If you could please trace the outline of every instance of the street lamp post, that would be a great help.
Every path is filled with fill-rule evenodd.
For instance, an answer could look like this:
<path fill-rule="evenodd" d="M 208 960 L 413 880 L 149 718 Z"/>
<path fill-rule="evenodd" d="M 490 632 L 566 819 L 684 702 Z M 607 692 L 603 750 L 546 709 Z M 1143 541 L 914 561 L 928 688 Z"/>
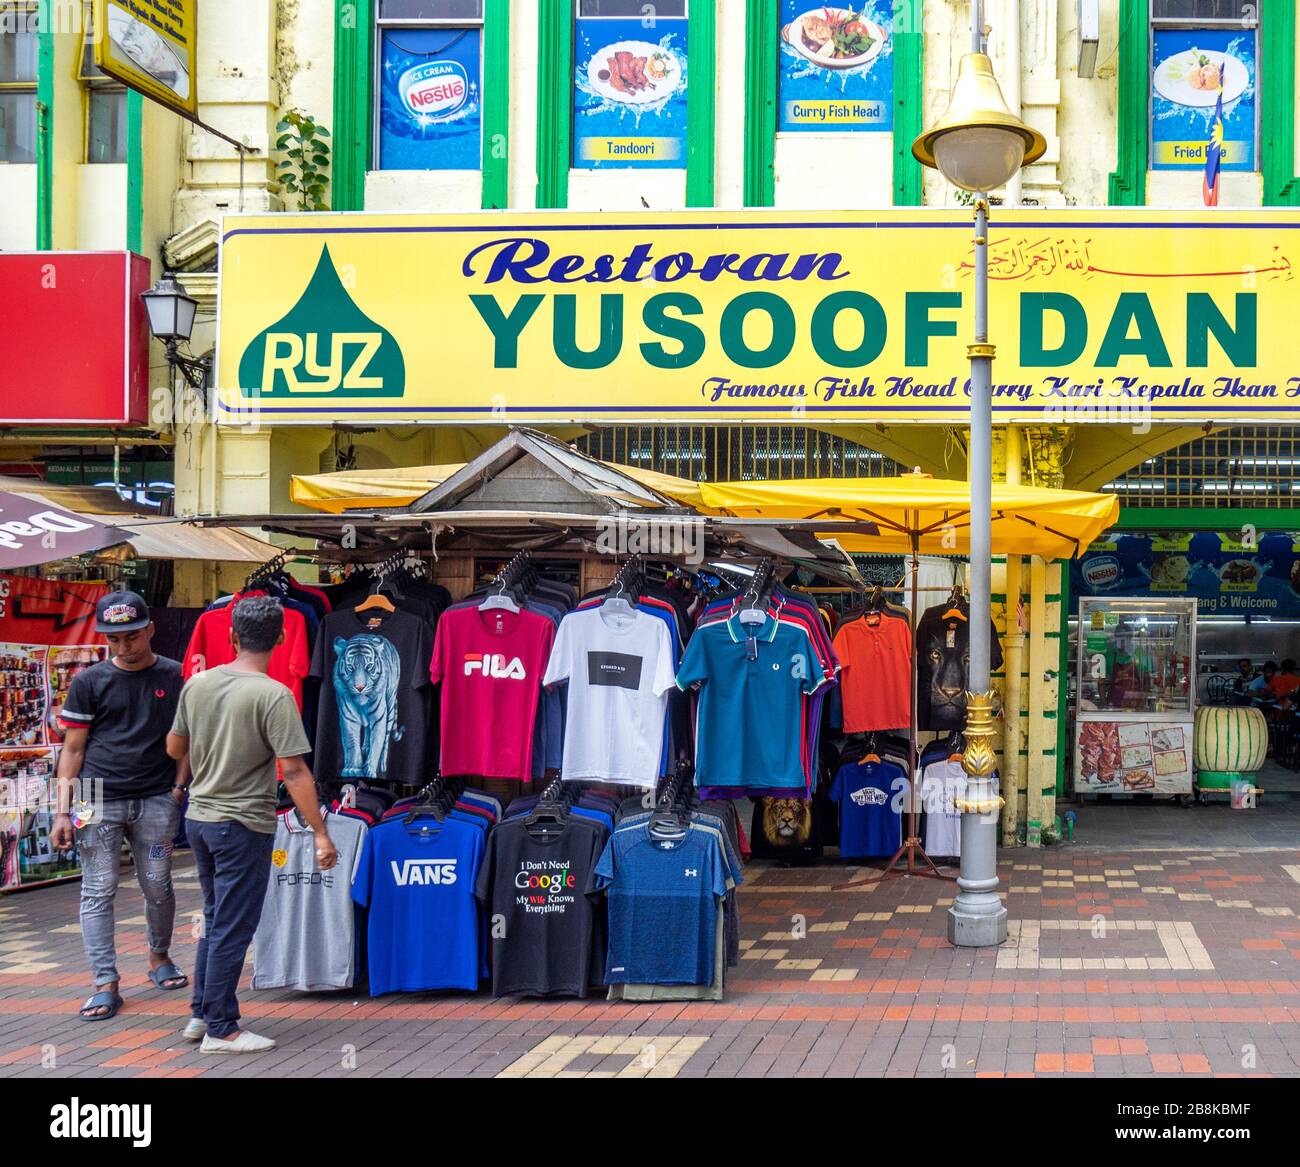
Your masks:
<path fill-rule="evenodd" d="M 1008 110 L 983 47 L 981 0 L 972 0 L 972 52 L 962 60 L 948 110 L 937 124 L 914 140 L 913 155 L 924 165 L 938 170 L 954 185 L 975 194 L 974 283 L 975 336 L 967 351 L 970 362 L 970 426 L 968 462 L 971 499 L 969 582 L 970 591 L 969 668 L 963 767 L 968 775 L 966 798 L 957 805 L 962 812 L 959 890 L 948 916 L 948 937 L 955 946 L 982 947 L 1001 944 L 1007 937 L 1007 912 L 997 892 L 997 814 L 1003 803 L 994 780 L 994 694 L 990 687 L 992 430 L 991 369 L 995 347 L 988 341 L 987 192 L 1005 185 L 1023 166 L 1036 160 L 1046 151 L 1045 139 Z"/>

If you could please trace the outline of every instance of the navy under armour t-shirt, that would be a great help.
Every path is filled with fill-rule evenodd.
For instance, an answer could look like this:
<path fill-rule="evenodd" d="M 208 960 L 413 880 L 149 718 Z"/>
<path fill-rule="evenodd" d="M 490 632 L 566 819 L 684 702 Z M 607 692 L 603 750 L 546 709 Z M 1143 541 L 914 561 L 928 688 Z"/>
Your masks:
<path fill-rule="evenodd" d="M 444 822 L 425 817 L 410 824 L 399 818 L 381 824 L 368 832 L 352 888 L 353 900 L 368 908 L 367 951 L 371 994 L 451 988 L 475 990 L 487 972 L 485 944 L 480 936 L 480 911 L 474 890 L 487 843 L 482 826 L 448 816 Z"/>
<path fill-rule="evenodd" d="M 907 780 L 903 768 L 888 762 L 882 761 L 844 765 L 837 772 L 829 793 L 830 798 L 838 803 L 840 811 L 840 857 L 845 858 L 892 856 L 901 844 L 901 811 L 906 802 Z"/>
<path fill-rule="evenodd" d="M 711 985 L 713 977 L 718 903 L 726 893 L 727 870 L 718 833 L 690 830 L 682 840 L 655 839 L 648 824 L 638 829 L 623 829 L 612 834 L 594 870 L 594 887 L 607 889 L 609 938 L 605 982 L 611 983 Z"/>

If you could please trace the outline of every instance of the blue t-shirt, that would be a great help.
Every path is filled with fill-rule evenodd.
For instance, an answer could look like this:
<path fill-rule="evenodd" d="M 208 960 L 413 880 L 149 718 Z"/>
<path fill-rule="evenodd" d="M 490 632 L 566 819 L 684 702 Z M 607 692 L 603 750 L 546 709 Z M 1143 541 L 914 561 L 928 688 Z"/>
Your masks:
<path fill-rule="evenodd" d="M 805 630 L 768 616 L 762 625 L 743 625 L 738 616 L 698 628 L 691 638 L 676 679 L 682 689 L 701 684 L 697 718 L 696 780 L 701 787 L 737 786 L 763 788 L 805 787 L 807 780 L 802 760 L 804 695 L 813 693 L 825 680 Z"/>
<path fill-rule="evenodd" d="M 475 897 L 475 886 L 486 845 L 484 829 L 449 815 L 443 823 L 427 818 L 408 825 L 400 818 L 383 823 L 368 832 L 352 887 L 353 900 L 368 908 L 367 945 L 371 994 L 450 988 L 477 990 L 484 967 L 485 942 L 480 936 L 480 910 Z"/>
<path fill-rule="evenodd" d="M 645 825 L 639 829 L 622 829 L 611 835 L 594 871 L 595 888 L 608 890 L 608 948 L 605 983 L 710 985 L 713 979 L 718 901 L 726 894 L 726 866 L 718 836 L 709 832 L 689 831 L 682 840 L 657 840 Z"/>
<path fill-rule="evenodd" d="M 837 772 L 829 793 L 830 798 L 838 803 L 840 810 L 840 854 L 842 858 L 892 856 L 900 846 L 902 809 L 906 801 L 907 781 L 903 768 L 885 761 L 844 765 Z"/>

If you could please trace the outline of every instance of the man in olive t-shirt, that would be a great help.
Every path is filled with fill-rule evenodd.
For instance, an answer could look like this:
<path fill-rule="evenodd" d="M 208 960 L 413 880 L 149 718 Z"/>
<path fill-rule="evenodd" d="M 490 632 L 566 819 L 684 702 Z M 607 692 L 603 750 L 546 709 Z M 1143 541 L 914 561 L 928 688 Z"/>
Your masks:
<path fill-rule="evenodd" d="M 192 776 L 186 826 L 204 896 L 204 931 L 197 950 L 191 1020 L 183 1033 L 190 1040 L 202 1039 L 202 1053 L 259 1052 L 275 1047 L 274 1040 L 241 1030 L 236 990 L 249 947 L 259 922 L 268 881 L 276 824 L 277 759 L 285 786 L 309 828 L 315 833 L 316 862 L 322 871 L 333 866 L 338 856 L 323 823 L 313 777 L 303 758 L 311 749 L 294 699 L 288 687 L 266 675 L 271 652 L 283 639 L 283 608 L 272 597 L 253 597 L 240 601 L 233 610 L 231 639 L 237 653 L 235 662 L 196 675 L 184 686 L 167 747 L 172 758 L 189 758 Z"/>

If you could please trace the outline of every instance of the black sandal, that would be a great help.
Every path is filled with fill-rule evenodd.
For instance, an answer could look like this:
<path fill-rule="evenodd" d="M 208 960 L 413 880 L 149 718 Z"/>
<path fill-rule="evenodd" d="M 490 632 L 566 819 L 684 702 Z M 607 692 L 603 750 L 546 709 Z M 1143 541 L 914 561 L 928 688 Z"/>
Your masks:
<path fill-rule="evenodd" d="M 79 1011 L 82 1019 L 91 1022 L 109 1020 L 115 1016 L 123 1004 L 123 999 L 117 991 L 100 991 L 91 995 Z M 97 1009 L 107 1009 L 107 1012 L 99 1013 L 91 1012 Z"/>

